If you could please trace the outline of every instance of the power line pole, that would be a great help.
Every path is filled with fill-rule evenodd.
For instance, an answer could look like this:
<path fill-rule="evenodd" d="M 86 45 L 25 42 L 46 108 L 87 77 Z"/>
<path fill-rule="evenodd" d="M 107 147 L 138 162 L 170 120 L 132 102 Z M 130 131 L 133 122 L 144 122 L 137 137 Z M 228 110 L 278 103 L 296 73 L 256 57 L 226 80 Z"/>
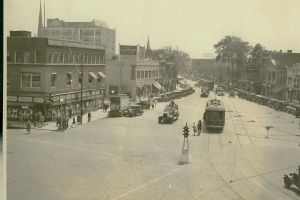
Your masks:
<path fill-rule="evenodd" d="M 80 74 L 81 78 L 81 96 L 80 111 L 80 122 L 82 125 L 83 110 L 83 65 L 81 62 L 81 76 Z"/>

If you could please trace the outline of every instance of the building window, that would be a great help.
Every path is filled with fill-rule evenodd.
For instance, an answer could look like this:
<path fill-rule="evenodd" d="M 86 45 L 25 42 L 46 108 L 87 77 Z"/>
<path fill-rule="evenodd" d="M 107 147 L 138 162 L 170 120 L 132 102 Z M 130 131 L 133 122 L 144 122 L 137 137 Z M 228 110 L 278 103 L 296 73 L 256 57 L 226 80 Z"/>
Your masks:
<path fill-rule="evenodd" d="M 55 52 L 53 58 L 53 63 L 58 63 L 58 54 L 59 53 Z"/>
<path fill-rule="evenodd" d="M 56 73 L 52 73 L 51 76 L 51 87 L 56 87 Z"/>
<path fill-rule="evenodd" d="M 10 52 L 8 50 L 7 53 L 7 62 L 11 62 Z"/>
<path fill-rule="evenodd" d="M 35 54 L 35 62 L 37 63 L 41 63 L 42 62 L 41 57 L 41 52 L 40 51 L 36 51 Z"/>
<path fill-rule="evenodd" d="M 141 71 L 141 78 L 144 78 L 144 71 Z"/>
<path fill-rule="evenodd" d="M 66 84 L 67 86 L 71 86 L 72 80 L 72 73 L 70 72 L 68 72 L 66 76 Z"/>
<path fill-rule="evenodd" d="M 24 63 L 30 63 L 30 59 L 31 55 L 30 51 L 25 51 L 24 58 Z"/>
<path fill-rule="evenodd" d="M 48 57 L 48 61 L 49 63 L 53 63 L 53 53 L 49 53 Z"/>
<path fill-rule="evenodd" d="M 137 79 L 140 79 L 140 71 L 137 71 Z"/>
<path fill-rule="evenodd" d="M 148 71 L 145 71 L 145 78 L 148 78 Z"/>
<path fill-rule="evenodd" d="M 18 51 L 16 52 L 15 53 L 15 62 L 17 63 L 21 63 L 22 61 L 22 53 Z"/>
<path fill-rule="evenodd" d="M 155 77 L 155 72 L 156 71 L 152 70 L 152 77 Z"/>
<path fill-rule="evenodd" d="M 78 75 L 78 81 L 80 85 L 82 82 L 82 72 L 79 72 Z"/>
<path fill-rule="evenodd" d="M 59 59 L 59 63 L 63 63 L 64 61 L 64 54 L 62 53 L 60 53 Z"/>
<path fill-rule="evenodd" d="M 157 78 L 159 76 L 158 71 L 159 70 L 156 70 L 155 75 Z"/>
<path fill-rule="evenodd" d="M 39 73 L 32 73 L 32 87 L 40 87 L 41 82 L 41 78 Z"/>
<path fill-rule="evenodd" d="M 22 72 L 21 75 L 21 86 L 24 87 L 40 87 L 41 83 L 41 80 L 40 73 L 34 73 L 26 72 Z"/>

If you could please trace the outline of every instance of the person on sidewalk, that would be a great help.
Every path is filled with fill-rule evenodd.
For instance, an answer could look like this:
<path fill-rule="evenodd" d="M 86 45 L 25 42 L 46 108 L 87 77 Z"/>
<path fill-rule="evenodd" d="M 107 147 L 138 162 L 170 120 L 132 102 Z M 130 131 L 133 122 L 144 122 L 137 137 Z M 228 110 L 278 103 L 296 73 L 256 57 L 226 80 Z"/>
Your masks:
<path fill-rule="evenodd" d="M 88 112 L 88 122 L 92 121 L 91 120 L 91 114 L 92 113 Z"/>
<path fill-rule="evenodd" d="M 192 136 L 195 136 L 197 131 L 197 128 L 194 121 L 193 126 L 193 131 L 194 135 Z"/>
<path fill-rule="evenodd" d="M 200 135 L 202 128 L 202 122 L 203 121 L 199 120 L 197 125 L 198 131 L 198 137 Z"/>
<path fill-rule="evenodd" d="M 26 122 L 26 128 L 27 134 L 30 134 L 31 126 L 31 124 L 29 120 Z"/>

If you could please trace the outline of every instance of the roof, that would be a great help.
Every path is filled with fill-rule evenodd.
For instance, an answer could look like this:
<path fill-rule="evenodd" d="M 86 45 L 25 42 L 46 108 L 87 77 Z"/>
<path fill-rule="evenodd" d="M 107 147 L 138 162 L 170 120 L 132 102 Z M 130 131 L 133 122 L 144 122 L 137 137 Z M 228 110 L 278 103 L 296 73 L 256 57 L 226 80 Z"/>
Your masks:
<path fill-rule="evenodd" d="M 92 21 L 88 22 L 69 22 L 62 20 L 58 18 L 53 18 L 55 19 L 47 19 L 48 28 L 49 27 L 82 27 L 98 27 L 109 28 L 107 24 L 103 21 L 94 19 Z"/>
<path fill-rule="evenodd" d="M 210 99 L 209 101 L 208 99 L 206 106 L 206 110 L 212 110 L 221 111 L 225 111 L 225 109 L 224 105 L 222 101 L 217 99 Z"/>

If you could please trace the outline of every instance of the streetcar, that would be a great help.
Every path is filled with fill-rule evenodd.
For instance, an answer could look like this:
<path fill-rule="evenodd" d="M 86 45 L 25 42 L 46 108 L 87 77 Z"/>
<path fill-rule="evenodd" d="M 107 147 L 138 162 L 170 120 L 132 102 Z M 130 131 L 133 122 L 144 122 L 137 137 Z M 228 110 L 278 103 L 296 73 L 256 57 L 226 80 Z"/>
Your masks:
<path fill-rule="evenodd" d="M 224 105 L 222 101 L 217 99 L 211 99 L 207 101 L 205 110 L 203 118 L 205 127 L 208 129 L 218 129 L 222 130 L 225 124 L 225 109 Z"/>

